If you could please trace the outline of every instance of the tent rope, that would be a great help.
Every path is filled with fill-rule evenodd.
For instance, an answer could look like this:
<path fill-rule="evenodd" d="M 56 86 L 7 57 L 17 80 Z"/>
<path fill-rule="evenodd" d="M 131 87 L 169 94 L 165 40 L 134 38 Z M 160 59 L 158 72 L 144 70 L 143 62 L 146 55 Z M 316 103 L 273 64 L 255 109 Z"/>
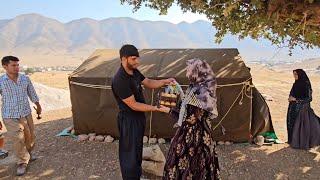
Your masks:
<path fill-rule="evenodd" d="M 111 89 L 111 86 L 99 85 L 90 84 L 82 83 L 71 81 L 70 80 L 70 84 L 76 85 L 89 88 L 102 89 L 107 89 L 107 90 Z"/>
<path fill-rule="evenodd" d="M 250 84 L 250 83 L 249 79 L 241 84 L 243 85 L 241 89 L 241 90 L 238 95 L 237 97 L 229 108 L 225 114 L 220 120 L 212 129 L 213 132 L 220 124 L 221 124 L 224 119 L 225 121 L 225 119 L 230 112 L 232 108 L 233 108 L 240 96 L 241 96 L 241 98 L 239 102 L 239 105 L 242 105 L 243 103 L 244 95 L 249 98 L 252 99 L 252 95 L 247 95 L 247 91 L 251 91 L 252 87 L 254 87 L 254 86 Z M 237 84 L 239 84 L 238 82 Z"/>
<path fill-rule="evenodd" d="M 107 90 L 111 89 L 111 86 L 102 85 L 98 85 L 90 84 L 83 83 L 71 81 L 70 80 L 70 84 L 76 85 L 89 88 L 102 89 L 107 89 Z M 242 85 L 252 79 L 250 78 L 245 81 L 238 83 L 227 84 L 217 85 L 217 88 L 221 88 L 226 87 L 235 86 Z M 187 87 L 190 85 L 179 85 L 182 87 Z"/>
<path fill-rule="evenodd" d="M 238 83 L 227 84 L 221 85 L 217 85 L 217 88 L 229 87 L 233 86 L 237 86 L 242 85 L 241 91 L 239 93 L 237 97 L 229 108 L 226 113 L 220 120 L 212 129 L 213 132 L 222 122 L 227 117 L 231 110 L 235 105 L 240 96 L 241 96 L 241 98 L 239 102 L 239 106 L 243 104 L 243 100 L 245 96 L 248 98 L 252 99 L 252 88 L 255 86 L 251 84 L 250 81 L 252 79 L 251 77 L 245 81 Z M 88 84 L 70 81 L 70 84 L 72 84 L 84 87 L 100 89 L 111 89 L 111 86 L 99 85 Z M 150 140 L 152 133 L 152 124 L 153 112 L 150 113 L 149 128 L 149 146 L 150 144 Z M 151 104 L 152 106 L 154 102 L 154 89 L 152 89 Z M 189 85 L 180 85 L 183 87 L 187 87 Z M 250 95 L 247 94 L 249 91 Z"/>

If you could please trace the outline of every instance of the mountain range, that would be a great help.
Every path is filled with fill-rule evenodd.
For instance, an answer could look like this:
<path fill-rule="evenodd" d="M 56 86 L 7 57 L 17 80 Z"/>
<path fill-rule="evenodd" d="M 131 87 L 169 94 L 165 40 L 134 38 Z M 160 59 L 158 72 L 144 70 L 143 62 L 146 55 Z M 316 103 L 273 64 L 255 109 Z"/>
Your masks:
<path fill-rule="evenodd" d="M 308 50 L 295 49 L 292 57 L 288 56 L 288 49 L 283 49 L 279 50 L 264 39 L 257 41 L 249 38 L 239 41 L 236 36 L 227 35 L 221 44 L 214 43 L 214 35 L 216 31 L 212 26 L 210 22 L 200 20 L 193 23 L 182 22 L 177 24 L 163 21 L 141 21 L 130 18 L 123 17 L 117 18 L 110 18 L 98 21 L 93 19 L 87 18 L 80 19 L 65 23 L 37 14 L 24 14 L 11 19 L 6 19 L 0 20 L 0 55 L 10 54 L 51 55 L 73 54 L 87 56 L 96 49 L 108 48 L 117 49 L 126 43 L 134 44 L 139 48 L 238 48 L 241 55 L 248 61 L 288 61 L 312 58 L 316 58 L 320 56 L 320 49 Z"/>

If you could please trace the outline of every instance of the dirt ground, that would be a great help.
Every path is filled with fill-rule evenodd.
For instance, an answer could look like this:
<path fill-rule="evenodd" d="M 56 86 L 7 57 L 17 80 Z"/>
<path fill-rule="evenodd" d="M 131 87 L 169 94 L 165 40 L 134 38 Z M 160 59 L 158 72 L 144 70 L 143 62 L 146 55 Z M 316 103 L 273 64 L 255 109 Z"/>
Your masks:
<path fill-rule="evenodd" d="M 112 143 L 90 142 L 80 143 L 69 137 L 55 137 L 59 132 L 65 128 L 72 125 L 71 113 L 70 109 L 63 109 L 44 113 L 41 121 L 35 120 L 36 125 L 37 145 L 35 149 L 35 154 L 40 158 L 31 163 L 25 176 L 19 178 L 15 176 L 15 170 L 14 157 L 12 151 L 12 145 L 9 140 L 6 145 L 6 149 L 9 150 L 10 156 L 0 161 L 0 179 L 108 179 L 121 179 L 121 175 L 118 162 L 118 146 L 117 142 Z M 287 144 L 281 144 L 261 147 L 249 144 L 234 144 L 229 146 L 223 145 L 217 147 L 218 156 L 223 179 L 285 179 L 319 179 L 320 175 L 320 147 L 314 148 L 309 151 L 291 149 Z M 273 121 L 277 134 L 281 140 L 286 141 L 286 130 L 285 119 L 287 108 L 287 97 L 293 81 L 291 73 L 287 72 L 279 72 L 258 67 L 253 67 L 252 71 L 254 83 L 262 93 L 267 94 L 273 98 L 273 101 L 268 101 L 272 113 Z M 320 97 L 320 75 L 311 75 L 314 89 L 313 107 L 318 114 L 320 114 L 320 107 L 319 103 Z M 145 173 L 142 178 L 149 179 L 162 179 Z M 161 145 L 162 150 L 166 153 L 169 144 Z"/>
<path fill-rule="evenodd" d="M 68 80 L 68 75 L 72 73 L 71 72 L 65 71 L 55 71 L 53 72 L 38 72 L 34 73 L 30 76 L 31 80 L 51 87 L 63 89 L 69 89 Z"/>
<path fill-rule="evenodd" d="M 285 140 L 287 139 L 286 124 L 286 116 L 288 105 L 288 101 L 287 101 L 292 85 L 294 81 L 293 75 L 291 69 L 289 72 L 288 70 L 284 71 L 281 69 L 270 69 L 263 67 L 259 65 L 249 65 L 252 69 L 251 71 L 253 79 L 253 83 L 261 93 L 266 94 L 272 97 L 273 101 L 267 101 L 270 109 L 274 126 L 277 134 L 279 138 Z M 320 74 L 308 73 L 308 75 L 312 84 L 313 92 L 313 100 L 311 104 L 312 107 L 316 113 L 316 114 L 320 115 Z"/>

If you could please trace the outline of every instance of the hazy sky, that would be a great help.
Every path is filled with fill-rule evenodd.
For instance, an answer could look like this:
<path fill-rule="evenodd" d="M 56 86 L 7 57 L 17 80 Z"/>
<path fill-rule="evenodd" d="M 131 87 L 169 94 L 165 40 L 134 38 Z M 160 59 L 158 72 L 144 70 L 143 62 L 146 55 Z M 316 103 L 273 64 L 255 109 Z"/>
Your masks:
<path fill-rule="evenodd" d="M 69 22 L 69 21 L 85 17 L 87 17 L 98 20 L 104 19 L 112 17 L 131 17 L 140 20 L 161 20 L 168 21 L 174 23 L 178 23 L 182 21 L 191 22 L 198 20 L 207 20 L 205 16 L 197 14 L 189 13 L 183 13 L 178 6 L 175 5 L 169 9 L 168 14 L 160 16 L 157 11 L 149 8 L 143 7 L 138 11 L 134 13 L 132 11 L 132 6 L 126 5 L 128 4 L 121 5 L 120 0 L 0 0 L 1 3 L 0 8 L 0 19 L 10 19 L 22 14 L 32 13 L 36 13 L 52 18 L 56 19 L 62 22 Z"/>

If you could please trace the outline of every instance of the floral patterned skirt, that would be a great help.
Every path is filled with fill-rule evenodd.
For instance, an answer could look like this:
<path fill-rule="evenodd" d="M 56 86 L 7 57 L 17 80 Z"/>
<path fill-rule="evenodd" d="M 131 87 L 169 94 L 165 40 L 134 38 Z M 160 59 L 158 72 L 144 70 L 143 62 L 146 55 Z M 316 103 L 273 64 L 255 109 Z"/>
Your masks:
<path fill-rule="evenodd" d="M 185 120 L 182 125 L 177 131 L 173 139 L 167 156 L 167 160 L 165 165 L 163 180 L 172 179 L 197 179 L 195 180 L 210 179 L 215 180 L 220 178 L 218 159 L 212 139 L 209 134 L 205 131 L 204 126 L 200 120 L 192 124 Z"/>

